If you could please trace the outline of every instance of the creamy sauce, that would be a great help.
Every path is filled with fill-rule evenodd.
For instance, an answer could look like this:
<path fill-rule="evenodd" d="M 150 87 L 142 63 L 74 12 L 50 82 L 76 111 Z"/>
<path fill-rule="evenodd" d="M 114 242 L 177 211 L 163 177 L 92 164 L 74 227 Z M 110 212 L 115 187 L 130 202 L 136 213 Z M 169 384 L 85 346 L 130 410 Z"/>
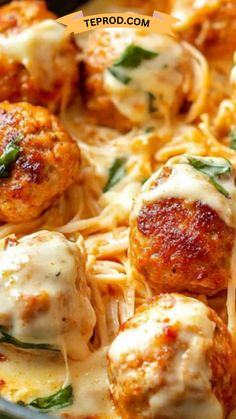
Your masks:
<path fill-rule="evenodd" d="M 48 19 L 33 25 L 20 33 L 8 36 L 0 35 L 0 48 L 9 59 L 24 65 L 30 74 L 39 84 L 43 86 L 45 90 L 50 89 L 55 78 L 55 59 L 63 44 L 68 37 L 65 37 L 64 32 L 64 27 L 52 19 Z"/>
<path fill-rule="evenodd" d="M 152 100 L 151 106 L 161 115 L 167 115 L 170 109 L 174 110 L 176 102 L 176 97 L 180 88 L 184 90 L 184 79 L 182 73 L 179 69 L 184 58 L 184 50 L 180 45 L 169 37 L 155 34 L 145 34 L 145 32 L 131 32 L 131 29 L 122 31 L 123 36 L 116 38 L 116 47 L 124 51 L 127 46 L 132 43 L 150 51 L 158 53 L 159 55 L 149 60 L 144 60 L 135 68 L 131 68 L 117 67 L 121 73 L 131 78 L 131 81 L 127 84 L 122 83 L 106 69 L 104 76 L 104 85 L 106 90 L 110 95 L 112 101 L 118 110 L 132 121 L 138 123 L 144 122 L 151 118 L 150 101 Z M 133 33 L 133 39 L 131 40 L 130 33 Z M 124 31 L 128 33 L 124 37 Z M 154 96 L 150 99 L 150 94 Z"/>
<path fill-rule="evenodd" d="M 10 334 L 23 341 L 49 343 L 61 347 L 61 340 L 63 336 L 68 354 L 76 358 L 84 357 L 89 353 L 87 344 L 92 334 L 95 323 L 95 315 L 89 299 L 88 289 L 84 275 L 84 263 L 79 249 L 76 244 L 68 241 L 61 234 L 53 232 L 40 232 L 29 236 L 25 236 L 17 242 L 15 246 L 11 246 L 0 252 L 0 324 L 8 328 Z"/>
<path fill-rule="evenodd" d="M 127 362 L 131 361 L 131 367 L 133 357 L 145 360 L 145 356 L 149 357 L 150 350 L 154 349 L 156 337 L 162 335 L 164 324 L 172 325 L 179 324 L 178 341 L 182 343 L 184 350 L 179 349 L 163 371 L 158 372 L 156 363 L 151 363 L 144 367 L 143 381 L 137 383 L 143 390 L 145 394 L 149 394 L 144 413 L 145 417 L 156 417 L 156 415 L 171 418 L 181 417 L 183 419 L 199 419 L 200 417 L 210 419 L 223 419 L 224 415 L 222 407 L 211 389 L 211 378 L 212 372 L 206 358 L 206 354 L 213 344 L 213 336 L 216 324 L 208 318 L 208 309 L 204 304 L 194 301 L 182 302 L 181 299 L 176 299 L 176 304 L 172 307 L 154 307 L 143 314 L 143 321 L 137 321 L 137 327 L 121 332 L 112 344 L 109 351 L 109 355 L 117 370 L 118 382 L 117 386 L 122 386 L 126 381 L 136 377 L 136 369 L 129 369 L 119 370 L 119 363 L 127 359 Z M 156 393 L 153 388 L 159 388 Z"/>
<path fill-rule="evenodd" d="M 114 410 L 113 404 L 110 397 L 109 386 L 106 367 L 107 361 L 107 352 L 108 348 L 104 347 L 93 354 L 86 360 L 83 362 L 78 362 L 70 363 L 71 376 L 75 397 L 73 406 L 64 411 L 75 415 L 75 417 L 90 416 L 97 415 L 103 417 L 118 418 Z"/>
<path fill-rule="evenodd" d="M 58 390 L 63 387 L 65 376 L 65 369 L 64 362 L 62 357 L 54 354 L 42 353 L 37 354 L 25 352 L 18 352 L 9 347 L 1 345 L 1 353 L 8 357 L 8 361 L 0 362 L 0 376 L 6 383 L 1 390 L 1 395 L 10 400 L 16 402 L 21 400 L 29 404 L 34 398 L 41 397 L 45 397 L 56 392 Z M 71 383 L 73 387 L 74 399 L 73 405 L 57 412 L 53 413 L 58 415 L 69 414 L 77 419 L 79 417 L 101 415 L 102 418 L 106 417 L 119 419 L 116 414 L 110 397 L 108 381 L 106 370 L 106 365 L 107 347 L 97 351 L 89 357 L 83 362 L 69 360 L 69 364 Z"/>

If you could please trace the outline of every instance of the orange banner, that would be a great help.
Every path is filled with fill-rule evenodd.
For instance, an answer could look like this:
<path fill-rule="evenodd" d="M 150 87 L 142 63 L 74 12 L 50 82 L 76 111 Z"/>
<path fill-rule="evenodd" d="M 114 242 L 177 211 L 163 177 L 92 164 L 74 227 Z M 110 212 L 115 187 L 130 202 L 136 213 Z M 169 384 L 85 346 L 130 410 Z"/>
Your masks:
<path fill-rule="evenodd" d="M 136 13 L 128 12 L 121 13 L 97 14 L 88 16 L 84 16 L 82 11 L 78 11 L 76 12 L 57 19 L 57 22 L 66 26 L 65 33 L 72 33 L 76 34 L 96 29 L 118 27 L 142 29 L 149 31 L 175 36 L 172 25 L 178 21 L 178 19 L 170 15 L 156 11 L 154 11 L 153 16 L 148 16 Z"/>

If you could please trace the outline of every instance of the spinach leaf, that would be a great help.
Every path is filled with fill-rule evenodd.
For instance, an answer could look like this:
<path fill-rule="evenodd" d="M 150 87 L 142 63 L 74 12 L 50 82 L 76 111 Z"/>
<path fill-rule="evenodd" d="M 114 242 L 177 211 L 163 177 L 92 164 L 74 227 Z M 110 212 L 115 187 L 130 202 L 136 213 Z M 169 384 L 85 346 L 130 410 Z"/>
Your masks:
<path fill-rule="evenodd" d="M 229 134 L 229 137 L 231 141 L 230 142 L 230 148 L 234 150 L 236 150 L 236 129 L 232 130 L 231 130 Z"/>
<path fill-rule="evenodd" d="M 224 159 L 224 163 L 220 164 L 219 162 L 209 158 L 202 158 L 188 157 L 188 160 L 189 164 L 197 170 L 205 174 L 209 177 L 210 181 L 218 191 L 228 198 L 229 194 L 227 190 L 219 183 L 219 177 L 222 175 L 228 174 L 232 174 L 233 170 L 233 168 L 231 164 L 228 160 Z"/>
<path fill-rule="evenodd" d="M 18 404 L 20 405 L 32 407 L 35 409 L 41 410 L 45 412 L 61 409 L 70 405 L 73 403 L 73 389 L 71 385 L 70 385 L 66 387 L 49 396 L 45 397 L 40 397 L 35 399 L 31 402 L 28 404 L 23 403 L 25 402 L 19 401 Z"/>
<path fill-rule="evenodd" d="M 126 172 L 125 166 L 127 159 L 126 157 L 119 157 L 121 158 L 116 158 L 113 163 L 109 169 L 109 174 L 107 182 L 103 189 L 103 192 L 106 192 L 114 186 L 125 176 Z"/>
<path fill-rule="evenodd" d="M 112 65 L 116 67 L 118 66 L 122 66 L 126 68 L 135 68 L 140 65 L 143 60 L 150 60 L 158 56 L 160 54 L 159 53 L 148 50 L 133 44 L 130 44 L 124 51 L 121 55 L 119 59 Z"/>
<path fill-rule="evenodd" d="M 59 349 L 47 344 L 33 344 L 35 343 L 22 342 L 12 336 L 8 334 L 4 328 L 5 327 L 0 326 L 0 343 L 4 343 L 12 345 L 19 348 L 26 349 L 45 350 L 54 351 L 58 351 L 59 353 Z"/>
<path fill-rule="evenodd" d="M 109 70 L 108 71 L 117 79 L 124 84 L 128 84 L 131 80 L 131 78 L 130 77 L 126 75 L 118 69 L 114 68 L 115 67 L 111 67 L 107 69 Z"/>

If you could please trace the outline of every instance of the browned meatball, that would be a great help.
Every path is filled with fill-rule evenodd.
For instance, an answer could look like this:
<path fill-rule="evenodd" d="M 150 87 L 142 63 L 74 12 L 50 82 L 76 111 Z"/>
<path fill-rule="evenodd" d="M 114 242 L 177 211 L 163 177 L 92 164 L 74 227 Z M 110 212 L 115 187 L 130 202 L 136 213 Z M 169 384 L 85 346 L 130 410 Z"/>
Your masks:
<path fill-rule="evenodd" d="M 130 252 L 132 267 L 149 285 L 156 292 L 185 292 L 202 293 L 206 295 L 213 295 L 226 288 L 231 274 L 231 256 L 234 243 L 235 232 L 232 208 L 227 206 L 235 203 L 235 188 L 232 173 L 221 177 L 218 182 L 229 181 L 233 199 L 227 198 L 211 183 L 210 178 L 190 165 L 187 158 L 181 157 L 171 160 L 144 185 L 143 189 L 134 206 L 131 217 Z M 209 161 L 223 166 L 229 163 L 223 159 L 196 159 L 206 165 Z M 230 216 L 228 220 L 226 214 Z"/>
<path fill-rule="evenodd" d="M 21 101 L 28 101 L 34 104 L 44 105 L 55 111 L 61 106 L 66 104 L 75 93 L 78 76 L 78 70 L 76 60 L 76 47 L 69 37 L 63 34 L 64 28 L 55 21 L 55 16 L 47 10 L 44 0 L 33 1 L 31 0 L 15 0 L 4 6 L 0 6 L 0 101 L 7 100 L 14 102 Z"/>
<path fill-rule="evenodd" d="M 20 147 L 20 149 L 10 165 L 7 165 L 6 170 L 0 165 L 1 172 L 0 185 L 0 221 L 13 222 L 22 222 L 30 220 L 36 217 L 44 210 L 49 207 L 55 197 L 62 193 L 73 183 L 78 175 L 80 164 L 80 154 L 78 146 L 67 133 L 61 125 L 57 118 L 46 109 L 25 103 L 10 104 L 6 102 L 0 104 L 0 149 L 1 159 L 8 150 L 10 144 L 13 148 Z"/>
<path fill-rule="evenodd" d="M 195 79 L 193 67 L 194 60 L 188 48 L 170 37 L 158 34 L 150 34 L 144 31 L 129 29 L 112 28 L 94 31 L 91 34 L 84 50 L 82 86 L 83 94 L 87 108 L 98 124 L 113 127 L 121 131 L 126 131 L 135 126 L 143 125 L 152 119 L 170 120 L 185 107 L 190 111 L 188 115 L 191 120 L 197 116 L 197 105 L 194 109 L 190 106 L 200 98 L 202 90 L 201 85 L 195 91 Z M 194 64 L 199 67 L 199 62 Z"/>
<path fill-rule="evenodd" d="M 235 404 L 236 383 L 235 378 L 235 355 L 230 334 L 222 321 L 214 311 L 198 300 L 178 294 L 164 294 L 149 301 L 138 309 L 135 315 L 122 326 L 119 334 L 110 347 L 108 359 L 108 371 L 111 393 L 119 414 L 126 419 L 142 419 L 147 418 L 164 419 L 187 419 L 212 418 L 223 419 Z"/>

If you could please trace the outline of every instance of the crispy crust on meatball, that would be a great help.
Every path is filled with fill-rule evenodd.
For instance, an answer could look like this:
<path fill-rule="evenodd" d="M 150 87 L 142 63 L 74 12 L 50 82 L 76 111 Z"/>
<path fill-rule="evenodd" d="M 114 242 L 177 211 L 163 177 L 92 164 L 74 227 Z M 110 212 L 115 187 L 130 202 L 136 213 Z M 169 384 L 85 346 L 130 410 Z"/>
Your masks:
<path fill-rule="evenodd" d="M 216 211 L 200 202 L 190 203 L 182 199 L 170 198 L 148 204 L 141 207 L 138 213 L 131 216 L 130 244 L 130 254 L 132 266 L 147 282 L 157 293 L 164 292 L 183 292 L 202 293 L 206 295 L 213 295 L 227 288 L 230 272 L 231 257 L 235 234 L 234 229 L 226 225 L 219 217 Z M 164 167 L 162 173 L 152 187 L 156 187 L 168 177 L 171 169 Z"/>
<path fill-rule="evenodd" d="M 24 222 L 35 218 L 44 210 L 49 207 L 54 199 L 68 188 L 78 177 L 80 164 L 80 153 L 77 145 L 66 132 L 56 117 L 44 108 L 25 103 L 12 104 L 5 102 L 0 105 L 0 152 L 2 153 L 8 143 L 17 140 L 21 150 L 16 162 L 12 164 L 9 177 L 5 179 L 0 179 L 0 220 L 6 222 Z"/>
<path fill-rule="evenodd" d="M 134 418 L 141 419 L 147 416 L 150 408 L 149 403 L 154 394 L 158 394 L 166 384 L 165 375 L 169 368 L 175 368 L 175 360 L 178 353 L 188 353 L 188 345 L 184 344 L 181 335 L 181 330 L 185 330 L 181 324 L 181 320 L 177 318 L 175 324 L 169 325 L 168 310 L 174 306 L 178 300 L 182 305 L 184 311 L 184 304 L 204 304 L 192 298 L 176 294 L 164 294 L 150 300 L 136 310 L 136 314 L 121 327 L 120 333 L 131 331 L 130 337 L 132 340 L 132 330 L 138 329 L 142 325 L 148 324 L 150 311 L 161 306 L 166 309 L 166 317 L 161 328 L 157 326 L 156 335 L 152 329 L 154 340 L 150 341 L 150 346 L 137 347 L 135 351 L 129 352 L 122 348 L 119 356 L 112 357 L 112 351 L 108 358 L 108 372 L 111 391 L 116 408 L 123 418 L 130 419 Z M 236 385 L 235 376 L 235 355 L 230 334 L 222 321 L 213 310 L 204 305 L 210 319 L 215 325 L 211 345 L 206 351 L 205 355 L 207 364 L 211 370 L 211 390 L 223 407 L 224 413 L 228 413 L 236 403 L 235 394 Z M 193 324 L 188 326 L 190 333 L 201 336 L 201 330 Z M 165 419 L 170 417 L 168 413 L 164 415 L 156 413 L 154 419 Z M 149 366 L 153 372 L 149 387 L 146 380 L 150 373 Z M 183 395 L 175 393 L 181 403 Z M 190 382 L 186 388 L 186 392 L 189 384 L 191 388 Z"/>
<path fill-rule="evenodd" d="M 77 49 L 74 43 L 68 39 L 63 44 L 60 51 L 54 61 L 54 79 L 53 84 L 50 89 L 38 83 L 23 64 L 13 60 L 7 56 L 1 49 L 0 43 L 0 101 L 8 100 L 12 102 L 25 101 L 32 103 L 49 107 L 53 111 L 58 111 L 62 101 L 68 102 L 76 90 L 76 86 L 78 82 L 78 70 L 76 60 Z M 0 7 L 0 36 L 8 37 L 19 34 L 24 30 L 46 19 L 54 19 L 57 17 L 47 9 L 44 0 L 39 0 L 35 1 L 29 0 L 12 0 L 9 4 Z M 67 87 L 65 84 L 65 79 L 67 82 Z"/>

